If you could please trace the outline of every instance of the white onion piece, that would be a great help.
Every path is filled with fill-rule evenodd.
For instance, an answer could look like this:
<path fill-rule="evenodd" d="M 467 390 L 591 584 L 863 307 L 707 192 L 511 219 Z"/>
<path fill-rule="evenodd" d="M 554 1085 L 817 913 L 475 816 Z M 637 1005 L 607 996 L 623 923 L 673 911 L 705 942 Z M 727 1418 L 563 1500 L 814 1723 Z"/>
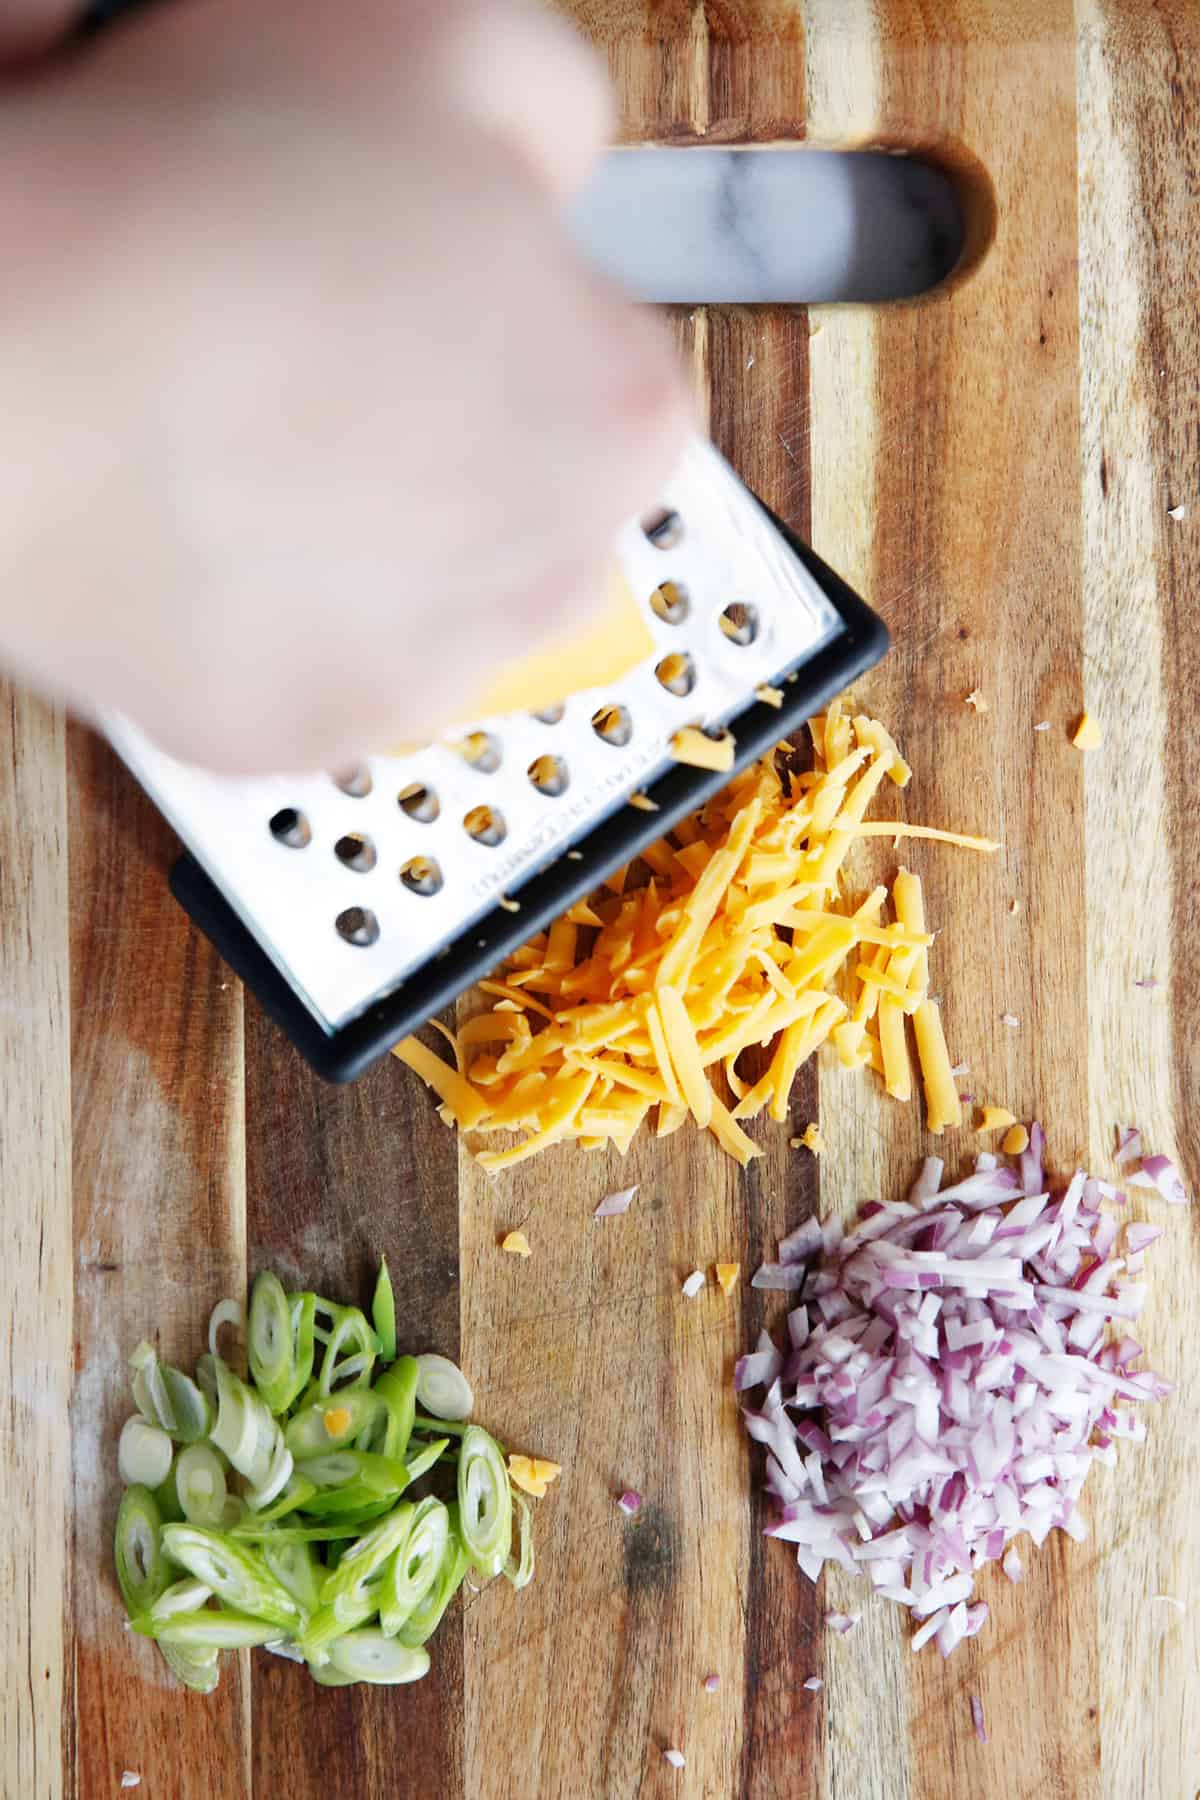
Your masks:
<path fill-rule="evenodd" d="M 627 1189 L 610 1194 L 601 1200 L 594 1210 L 593 1218 L 602 1218 L 622 1215 L 627 1211 L 638 1190 L 637 1184 Z"/>
<path fill-rule="evenodd" d="M 240 1302 L 232 1298 L 226 1298 L 217 1303 L 210 1317 L 208 1331 L 209 1352 L 215 1359 L 221 1356 L 219 1345 L 220 1332 L 224 1325 L 229 1324 L 233 1326 L 241 1342 L 245 1342 L 245 1312 Z M 226 1356 L 227 1363 L 233 1361 Z"/>
<path fill-rule="evenodd" d="M 987 1155 L 966 1178 L 942 1190 L 940 1162 L 930 1158 L 905 1202 L 870 1202 L 849 1230 L 808 1221 L 792 1239 L 808 1246 L 807 1266 L 781 1253 L 767 1280 L 783 1275 L 800 1301 L 788 1315 L 788 1344 L 780 1351 L 766 1335 L 734 1371 L 747 1432 L 767 1450 L 765 1480 L 776 1509 L 767 1533 L 795 1546 L 799 1567 L 815 1582 L 828 1562 L 868 1575 L 877 1593 L 909 1609 L 914 1621 L 913 1650 L 935 1639 L 944 1656 L 984 1627 L 988 1608 L 974 1599 L 976 1572 L 988 1561 L 1001 1561 L 1010 1582 L 1025 1572 L 1014 1542 L 1024 1531 L 1038 1545 L 1056 1528 L 1079 1540 L 1087 1534 L 1077 1503 L 1092 1462 L 1112 1462 L 1118 1439 L 1140 1440 L 1146 1430 L 1134 1407 L 1171 1391 L 1158 1375 L 1134 1369 L 1141 1347 L 1129 1336 L 1106 1342 L 1107 1324 L 1137 1315 L 1146 1290 L 1130 1280 L 1103 1185 L 1078 1170 L 1065 1189 L 1050 1194 L 1044 1180 L 1044 1134 L 1035 1122 L 1016 1173 Z M 1142 1259 L 1158 1228 L 1134 1226 L 1126 1234 L 1129 1253 Z M 761 1406 L 746 1405 L 747 1389 L 765 1387 Z M 830 1629 L 850 1629 L 850 1614 L 829 1616 Z"/>
<path fill-rule="evenodd" d="M 128 1485 L 142 1484 L 152 1489 L 157 1487 L 166 1479 L 171 1467 L 173 1448 L 170 1436 L 159 1427 L 151 1424 L 139 1413 L 128 1418 L 120 1434 L 118 1453 L 118 1467 L 121 1480 Z"/>
<path fill-rule="evenodd" d="M 425 1353 L 416 1358 L 418 1370 L 416 1390 L 417 1400 L 424 1411 L 440 1419 L 458 1421 L 466 1419 L 474 1408 L 474 1397 L 470 1385 L 461 1371 L 450 1359 L 435 1353 Z"/>
<path fill-rule="evenodd" d="M 668 1747 L 663 1750 L 664 1760 L 672 1767 L 678 1770 L 686 1767 L 686 1758 L 681 1751 L 673 1747 Z"/>

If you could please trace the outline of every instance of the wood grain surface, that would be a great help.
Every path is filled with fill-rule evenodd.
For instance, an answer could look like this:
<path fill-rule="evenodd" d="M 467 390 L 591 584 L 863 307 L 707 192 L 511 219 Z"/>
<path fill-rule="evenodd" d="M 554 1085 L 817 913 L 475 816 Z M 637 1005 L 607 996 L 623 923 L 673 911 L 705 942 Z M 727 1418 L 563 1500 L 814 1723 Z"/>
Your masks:
<path fill-rule="evenodd" d="M 767 1154 L 744 1173 L 686 1132 L 609 1160 L 562 1151 L 490 1180 L 466 1157 L 404 1069 L 382 1067 L 348 1091 L 319 1086 L 166 897 L 170 836 L 105 747 L 35 700 L 0 683 L 0 1184 L 4 1199 L 0 1571 L 0 1795 L 112 1795 L 129 1769 L 150 1798 L 745 1796 L 749 1800 L 1191 1800 L 1200 1786 L 1200 1525 L 1193 1497 L 1200 1477 L 1200 1211 L 1170 1212 L 1140 1193 L 1131 1211 L 1164 1222 L 1140 1337 L 1177 1394 L 1084 1494 L 1090 1541 L 1050 1540 L 1019 1589 L 985 1577 L 990 1623 L 950 1660 L 909 1654 L 902 1618 L 837 1577 L 813 1590 L 783 1546 L 766 1540 L 728 1382 L 733 1358 L 781 1308 L 748 1288 L 682 1301 L 682 1276 L 719 1258 L 752 1268 L 803 1215 L 897 1190 L 928 1147 L 920 1116 L 833 1069 L 804 1071 L 789 1127 L 756 1128 Z M 1002 837 L 996 861 L 918 845 L 952 1055 L 969 1063 L 971 1090 L 1045 1120 L 1058 1167 L 1108 1167 L 1116 1122 L 1136 1119 L 1200 1197 L 1200 807 L 1194 765 L 1200 718 L 1200 325 L 1200 12 L 1191 0 L 576 0 L 568 9 L 605 50 L 620 90 L 625 141 L 810 141 L 930 151 L 957 169 L 971 198 L 974 269 L 936 295 L 883 311 L 696 310 L 673 321 L 706 401 L 712 435 L 750 483 L 886 615 L 896 647 L 860 694 L 899 734 L 916 769 L 905 815 Z M 220 1693 L 207 1701 L 167 1686 L 149 1646 L 125 1632 L 108 1558 L 125 1355 L 148 1332 L 180 1359 L 198 1353 L 208 1308 L 260 1266 L 358 1298 L 381 1249 L 401 1276 L 408 1341 L 460 1356 L 495 1430 L 565 1467 L 537 1516 L 539 1571 L 530 1589 L 467 1594 L 435 1639 L 434 1674 L 416 1690 L 324 1691 L 272 1658 L 227 1659 Z M 790 1132 L 819 1114 L 829 1147 L 820 1164 L 786 1148 Z M 593 1224 L 596 1199 L 635 1180 L 642 1191 L 626 1218 Z M 1085 759 L 1069 740 L 1084 705 L 1102 722 L 1104 747 Z M 864 1619 L 846 1639 L 824 1633 L 824 1610 L 852 1605 Z M 528 1263 L 499 1254 L 498 1237 L 520 1225 L 535 1247 Z M 647 1496 L 634 1522 L 613 1504 L 625 1485 Z M 977 1148 L 966 1132 L 939 1147 L 952 1163 Z M 970 1696 L 982 1698 L 990 1742 L 972 1733 Z"/>

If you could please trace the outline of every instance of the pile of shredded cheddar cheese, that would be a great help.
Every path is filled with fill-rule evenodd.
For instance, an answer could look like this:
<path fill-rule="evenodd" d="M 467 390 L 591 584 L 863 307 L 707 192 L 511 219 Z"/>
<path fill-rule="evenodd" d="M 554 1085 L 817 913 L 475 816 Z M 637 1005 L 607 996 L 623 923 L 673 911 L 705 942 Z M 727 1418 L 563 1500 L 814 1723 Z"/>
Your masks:
<path fill-rule="evenodd" d="M 438 1094 L 443 1120 L 473 1133 L 526 1133 L 518 1144 L 480 1153 L 483 1166 L 502 1169 L 569 1139 L 588 1151 L 612 1145 L 623 1155 L 653 1109 L 658 1137 L 668 1137 L 690 1117 L 743 1165 L 761 1152 L 741 1124 L 766 1109 L 773 1120 L 785 1121 L 795 1072 L 827 1040 L 844 1069 L 870 1065 L 899 1101 L 912 1098 L 912 1073 L 904 1020 L 911 1019 L 932 1133 L 962 1122 L 938 1004 L 929 995 L 929 949 L 920 879 L 905 869 L 853 906 L 843 868 L 855 839 L 871 836 L 935 838 L 985 852 L 999 848 L 989 840 L 897 822 L 866 822 L 867 809 L 885 778 L 904 788 L 911 774 L 885 727 L 836 703 L 812 723 L 814 769 L 796 774 L 790 744 L 737 776 L 722 793 L 513 956 L 500 978 L 478 984 L 489 1006 L 447 1037 L 454 1065 L 411 1036 L 394 1052 Z M 752 1085 L 738 1071 L 738 1058 L 754 1045 L 772 1049 L 768 1068 Z M 711 1077 L 720 1071 L 733 1103 L 727 1106 Z"/>

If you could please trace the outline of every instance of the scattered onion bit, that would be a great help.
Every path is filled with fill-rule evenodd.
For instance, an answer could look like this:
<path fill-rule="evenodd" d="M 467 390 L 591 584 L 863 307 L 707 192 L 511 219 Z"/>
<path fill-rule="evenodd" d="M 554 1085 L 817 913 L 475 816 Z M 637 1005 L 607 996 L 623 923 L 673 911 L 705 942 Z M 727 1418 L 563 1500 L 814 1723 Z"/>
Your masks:
<path fill-rule="evenodd" d="M 1141 1349 L 1132 1338 L 1106 1341 L 1106 1325 L 1138 1316 L 1146 1289 L 1127 1277 L 1127 1256 L 1115 1253 L 1120 1222 L 1102 1209 L 1106 1186 L 1078 1170 L 1065 1187 L 1052 1191 L 1044 1172 L 1044 1133 L 1036 1122 L 1015 1169 L 984 1152 L 970 1175 L 942 1190 L 942 1160 L 928 1157 L 906 1200 L 869 1202 L 847 1233 L 840 1219 L 807 1219 L 778 1245 L 780 1262 L 755 1276 L 755 1284 L 791 1288 L 800 1299 L 788 1316 L 786 1354 L 764 1332 L 754 1354 L 735 1365 L 734 1389 L 764 1388 L 761 1410 L 743 1407 L 746 1429 L 766 1450 L 766 1484 L 777 1505 L 766 1534 L 796 1545 L 800 1570 L 816 1583 L 827 1561 L 867 1575 L 881 1596 L 912 1609 L 914 1652 L 935 1638 L 943 1657 L 983 1628 L 989 1608 L 973 1598 L 977 1571 L 999 1559 L 1011 1581 L 1021 1577 L 1013 1540 L 1027 1531 L 1037 1546 L 1055 1529 L 1087 1537 L 1077 1504 L 1090 1466 L 1115 1461 L 1117 1440 L 1146 1436 L 1133 1405 L 1161 1400 L 1172 1390 L 1157 1374 L 1133 1368 Z"/>
<path fill-rule="evenodd" d="M 920 882 L 905 869 L 855 907 L 846 862 L 856 839 L 881 835 L 937 839 L 992 853 L 995 841 L 914 824 L 871 822 L 865 815 L 885 779 L 902 788 L 911 773 L 885 727 L 834 702 L 811 724 L 816 766 L 799 774 L 775 752 L 739 773 L 724 791 L 510 958 L 502 977 L 478 984 L 490 1005 L 451 1036 L 454 1066 L 412 1037 L 395 1051 L 436 1093 L 444 1118 L 465 1130 L 518 1135 L 507 1149 L 483 1149 L 478 1159 L 489 1169 L 507 1168 L 566 1140 L 592 1151 L 612 1145 L 622 1156 L 654 1108 L 661 1138 L 691 1119 L 743 1166 L 762 1153 L 743 1125 L 763 1112 L 783 1123 L 798 1069 L 828 1041 L 846 1071 L 871 1066 L 894 1098 L 911 1099 L 913 1086 L 906 1020 L 911 1018 L 931 1132 L 962 1122 L 937 1005 L 929 993 L 929 948 Z M 737 1057 L 759 1043 L 771 1049 L 767 1071 L 752 1084 L 736 1072 Z M 736 1098 L 731 1108 L 713 1085 L 723 1071 Z"/>
<path fill-rule="evenodd" d="M 1178 522 L 1184 519 L 1186 515 L 1186 505 L 1181 503 L 1169 508 L 1167 516 L 1174 521 Z"/>
<path fill-rule="evenodd" d="M 976 1131 L 982 1132 L 1011 1127 L 1016 1122 L 1015 1117 L 1007 1108 L 991 1105 L 983 1105 L 976 1122 Z"/>
<path fill-rule="evenodd" d="M 803 1689 L 813 1692 L 817 1692 L 823 1689 L 824 1685 L 824 1679 L 812 1674 L 802 1684 Z"/>
<path fill-rule="evenodd" d="M 686 1767 L 686 1759 L 684 1755 L 679 1749 L 672 1747 L 664 1748 L 663 1754 L 664 1760 L 672 1767 L 678 1770 Z"/>
<path fill-rule="evenodd" d="M 723 1293 L 727 1296 L 732 1293 L 740 1275 L 741 1263 L 718 1263 L 713 1266 L 717 1283 Z"/>
<path fill-rule="evenodd" d="M 531 1254 L 531 1247 L 525 1233 L 519 1230 L 514 1230 L 507 1233 L 501 1241 L 500 1248 L 506 1253 L 524 1258 L 528 1258 Z"/>
<path fill-rule="evenodd" d="M 1011 1156 L 1016 1156 L 1027 1150 L 1029 1143 L 1029 1131 L 1023 1123 L 1015 1122 L 1006 1133 L 1001 1142 L 1001 1148 L 1004 1153 Z"/>
<path fill-rule="evenodd" d="M 1018 915 L 1022 909 L 1022 904 L 1019 899 L 1015 898 L 1010 903 L 1009 911 L 1011 915 Z"/>
<path fill-rule="evenodd" d="M 1024 1578 L 1024 1565 L 1015 1544 L 1011 1544 L 1004 1554 L 1001 1565 L 1004 1573 L 1011 1583 L 1017 1584 Z"/>
<path fill-rule="evenodd" d="M 1049 731 L 1051 727 L 1050 721 L 1044 720 L 1034 724 L 1032 728 L 1034 732 L 1041 733 Z"/>
<path fill-rule="evenodd" d="M 1146 991 L 1153 991 L 1158 987 L 1159 983 L 1157 977 L 1152 975 L 1135 980 L 1133 985 L 1137 988 Z"/>
<path fill-rule="evenodd" d="M 689 1274 L 682 1284 L 682 1292 L 685 1298 L 691 1299 L 695 1297 L 705 1285 L 706 1279 L 704 1270 L 696 1269 Z"/>
<path fill-rule="evenodd" d="M 617 1506 L 627 1517 L 633 1517 L 639 1512 L 643 1504 L 643 1496 L 635 1490 L 630 1489 L 623 1492 L 617 1500 Z"/>
<path fill-rule="evenodd" d="M 1188 1205 L 1189 1199 L 1176 1165 L 1165 1155 L 1158 1154 L 1143 1157 L 1140 1171 L 1128 1177 L 1128 1186 L 1155 1189 L 1169 1205 Z"/>
<path fill-rule="evenodd" d="M 122 1790 L 133 1789 L 141 1785 L 141 1774 L 131 1770 L 123 1770 L 120 1780 L 120 1786 Z"/>
<path fill-rule="evenodd" d="M 843 1636 L 853 1630 L 861 1618 L 861 1613 L 849 1614 L 837 1611 L 832 1611 L 825 1614 L 825 1624 L 832 1630 Z"/>
<path fill-rule="evenodd" d="M 1009 1011 L 1001 1015 L 1000 1023 L 1010 1029 L 1017 1029 L 1020 1025 L 1020 1018 Z"/>
<path fill-rule="evenodd" d="M 704 1680 L 703 1685 L 706 1692 L 713 1693 L 719 1689 L 720 1685 L 720 1677 L 718 1673 L 714 1672 L 707 1675 Z"/>
<path fill-rule="evenodd" d="M 1102 734 L 1097 723 L 1085 710 L 1081 715 L 1072 737 L 1072 742 L 1075 747 L 1083 751 L 1093 751 L 1102 745 Z"/>
<path fill-rule="evenodd" d="M 1177 1597 L 1169 1594 L 1162 1593 L 1151 1595 L 1152 1601 L 1161 1602 L 1167 1604 L 1182 1614 L 1187 1610 L 1184 1602 Z"/>
<path fill-rule="evenodd" d="M 659 811 L 660 807 L 650 796 L 642 792 L 636 792 L 629 797 L 628 804 L 638 810 L 651 813 Z"/>
<path fill-rule="evenodd" d="M 638 1191 L 637 1184 L 631 1187 L 605 1196 L 594 1209 L 593 1218 L 601 1218 L 624 1215 Z"/>
<path fill-rule="evenodd" d="M 972 708 L 977 714 L 986 713 L 988 709 L 988 701 L 978 689 L 973 689 L 965 698 L 965 705 Z"/>
<path fill-rule="evenodd" d="M 970 1706 L 973 1725 L 976 1736 L 980 1743 L 985 1744 L 989 1741 L 985 1725 L 983 1709 L 981 1698 L 977 1695 L 971 1695 L 970 1700 Z"/>
<path fill-rule="evenodd" d="M 782 706 L 785 695 L 782 690 L 769 684 L 762 684 L 755 689 L 755 694 L 759 701 L 769 705 L 778 710 Z"/>

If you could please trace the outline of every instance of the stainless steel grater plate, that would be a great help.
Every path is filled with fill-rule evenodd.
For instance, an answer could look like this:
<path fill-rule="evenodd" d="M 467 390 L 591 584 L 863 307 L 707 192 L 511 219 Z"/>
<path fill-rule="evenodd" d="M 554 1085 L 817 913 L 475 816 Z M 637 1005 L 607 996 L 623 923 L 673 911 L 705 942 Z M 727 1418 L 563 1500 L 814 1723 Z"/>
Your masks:
<path fill-rule="evenodd" d="M 709 444 L 695 442 L 652 519 L 631 521 L 618 536 L 617 558 L 654 638 L 655 652 L 615 687 L 579 692 L 550 714 L 485 717 L 412 754 L 374 756 L 349 778 L 315 774 L 234 780 L 171 760 L 124 718 L 105 721 L 110 739 L 187 845 L 197 863 L 324 1033 L 333 1038 L 504 907 L 529 879 L 586 838 L 593 851 L 581 886 L 598 879 L 592 833 L 615 814 L 644 828 L 648 817 L 627 806 L 628 797 L 676 768 L 671 739 L 683 725 L 723 726 L 746 708 L 760 684 L 781 682 L 849 634 L 848 619 L 782 532 Z M 621 830 L 614 821 L 608 867 L 621 863 Z M 885 640 L 880 626 L 859 666 L 880 654 Z M 530 915 L 518 935 L 536 928 Z"/>

